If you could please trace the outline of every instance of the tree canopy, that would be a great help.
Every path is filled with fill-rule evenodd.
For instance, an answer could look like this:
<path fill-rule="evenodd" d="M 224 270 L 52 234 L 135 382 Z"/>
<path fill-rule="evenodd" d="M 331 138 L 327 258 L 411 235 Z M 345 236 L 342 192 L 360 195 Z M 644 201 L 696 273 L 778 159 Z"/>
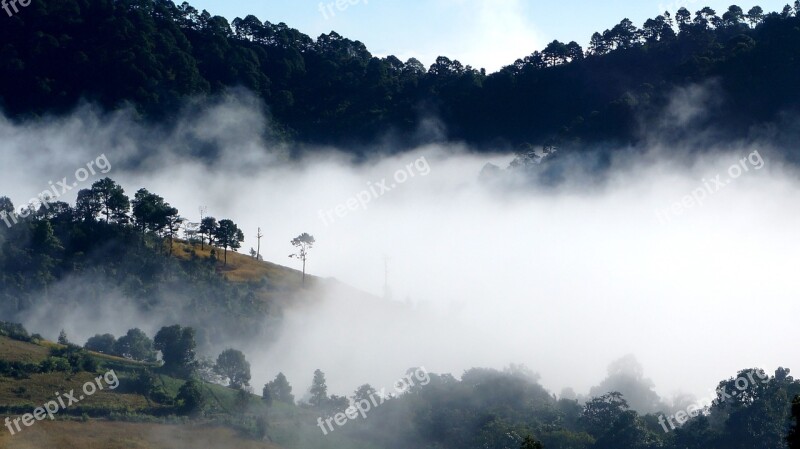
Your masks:
<path fill-rule="evenodd" d="M 748 129 L 778 119 L 782 112 L 797 107 L 800 95 L 793 87 L 800 65 L 797 6 L 770 13 L 755 5 L 746 12 L 736 4 L 721 12 L 709 7 L 667 11 L 638 25 L 626 17 L 608 29 L 564 43 L 556 40 L 491 74 L 442 55 L 427 68 L 413 58 L 404 62 L 394 56 L 376 57 L 361 43 L 332 32 L 311 38 L 283 23 L 274 23 L 249 15 L 232 21 L 170 0 L 65 0 L 55 3 L 42 2 L 9 19 L 7 26 L 0 28 L 0 77 L 17 81 L 0 85 L 0 101 L 7 114 L 21 118 L 44 113 L 65 113 L 86 99 L 110 111 L 131 104 L 146 119 L 159 120 L 179 114 L 186 99 L 213 96 L 241 86 L 257 95 L 269 109 L 274 136 L 306 143 L 357 144 L 373 142 L 390 131 L 398 140 L 419 138 L 416 132 L 432 113 L 439 118 L 450 139 L 461 140 L 489 150 L 498 141 L 519 145 L 556 139 L 563 144 L 602 142 L 638 143 L 643 137 L 637 120 L 645 113 L 667 105 L 675 88 L 716 79 L 729 107 L 713 110 L 712 122 L 733 137 L 745 137 Z M 79 210 L 113 220 L 113 208 L 125 200 L 104 187 L 102 205 L 83 194 Z M 149 226 L 166 226 L 162 218 L 137 214 Z M 347 145 L 361 152 L 362 145 Z M 586 39 L 587 50 L 577 43 Z"/>

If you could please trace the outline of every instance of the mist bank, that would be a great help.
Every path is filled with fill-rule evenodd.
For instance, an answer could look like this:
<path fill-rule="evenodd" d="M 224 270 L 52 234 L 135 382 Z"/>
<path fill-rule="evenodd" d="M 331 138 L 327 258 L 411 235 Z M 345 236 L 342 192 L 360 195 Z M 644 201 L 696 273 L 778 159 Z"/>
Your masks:
<path fill-rule="evenodd" d="M 106 175 L 120 183 L 129 195 L 142 187 L 161 195 L 191 221 L 199 221 L 199 206 L 207 206 L 209 216 L 235 219 L 247 237 L 242 252 L 256 246 L 255 231 L 262 227 L 261 251 L 266 260 L 299 268 L 287 255 L 293 252 L 289 240 L 305 231 L 317 238 L 306 269 L 316 276 L 335 278 L 372 296 L 336 287 L 320 292 L 322 301 L 288 309 L 279 324 L 271 320 L 262 332 L 276 335 L 276 343 L 209 341 L 210 348 L 240 343 L 253 364 L 255 385 L 282 371 L 303 391 L 316 367 L 326 371 L 332 393 L 349 393 L 364 382 L 388 386 L 409 367 L 424 366 L 433 372 L 456 374 L 475 366 L 500 368 L 522 362 L 540 375 L 542 384 L 553 392 L 569 386 L 583 395 L 606 376 L 609 362 L 634 353 L 662 397 L 687 392 L 704 396 L 711 385 L 745 367 L 794 366 L 797 358 L 790 349 L 800 332 L 791 322 L 798 308 L 791 296 L 798 286 L 792 263 L 800 246 L 794 205 L 799 186 L 796 168 L 781 156 L 795 149 L 764 143 L 692 138 L 684 146 L 660 143 L 655 131 L 648 147 L 620 148 L 612 153 L 562 149 L 543 161 L 507 170 L 516 155 L 501 147 L 496 154 L 479 154 L 458 143 L 428 144 L 399 153 L 358 159 L 335 148 L 294 148 L 266 139 L 259 104 L 246 96 L 226 98 L 183 116 L 172 125 L 150 129 L 122 113 L 103 115 L 84 108 L 73 115 L 20 124 L 0 122 L 3 192 L 19 205 L 93 160 L 104 153 L 112 169 L 93 176 L 58 198 L 72 202 L 77 190 Z M 89 313 L 55 314 L 32 310 L 27 325 L 50 337 L 63 328 L 76 329 L 75 340 L 118 329 L 100 323 L 155 329 L 165 318 L 186 323 L 182 312 L 125 312 L 124 294 Z M 660 123 L 689 123 L 703 113 L 687 101 L 662 114 Z M 197 148 L 213 148 L 214 157 L 201 156 Z"/>

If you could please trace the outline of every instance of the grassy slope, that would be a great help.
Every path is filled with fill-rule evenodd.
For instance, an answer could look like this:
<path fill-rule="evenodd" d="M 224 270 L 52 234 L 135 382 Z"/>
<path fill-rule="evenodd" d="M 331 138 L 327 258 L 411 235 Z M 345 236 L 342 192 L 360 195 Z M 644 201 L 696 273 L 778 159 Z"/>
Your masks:
<path fill-rule="evenodd" d="M 345 447 L 353 449 L 373 449 L 348 439 L 340 433 L 324 436 L 316 426 L 317 411 L 278 403 L 267 409 L 258 396 L 251 395 L 248 400 L 247 414 L 268 416 L 270 439 L 282 445 L 252 440 L 227 427 L 209 426 L 207 422 L 192 422 L 183 425 L 115 422 L 92 419 L 85 423 L 63 414 L 54 422 L 39 422 L 12 437 L 4 427 L 0 427 L 0 448 L 23 449 L 47 447 L 93 449 L 135 448 L 140 449 L 175 449 L 192 448 L 213 449 L 254 448 L 275 449 L 281 447 L 331 449 Z M 350 296 L 366 302 L 372 297 L 336 281 L 323 281 L 312 276 L 306 276 L 306 289 L 301 288 L 302 272 L 229 251 L 227 267 L 222 264 L 223 252 L 216 248 L 219 261 L 218 271 L 230 281 L 257 283 L 265 279 L 269 287 L 259 292 L 262 297 L 282 298 L 287 293 L 303 293 L 287 296 L 297 299 L 312 299 L 318 291 L 311 287 L 323 284 L 338 291 L 344 290 Z M 84 383 L 95 376 L 88 374 L 49 373 L 32 375 L 27 379 L 0 378 L 0 405 L 11 405 L 31 410 L 52 399 L 55 392 L 79 390 Z M 113 391 L 101 391 L 75 405 L 115 410 L 126 410 L 140 413 L 157 406 L 140 395 Z M 50 348 L 61 346 L 51 342 L 31 344 L 0 337 L 0 360 L 39 363 L 48 356 Z M 238 414 L 240 409 L 235 391 L 218 385 L 206 384 L 207 414 L 220 417 Z M 203 258 L 210 257 L 210 248 L 175 241 L 173 255 L 184 260 L 195 256 Z M 184 381 L 161 375 L 159 379 L 169 395 L 175 396 Z M 143 364 L 93 352 L 98 361 L 137 367 Z M 117 372 L 120 379 L 127 377 L 125 372 Z M 6 415 L 0 414 L 0 426 Z"/>
<path fill-rule="evenodd" d="M 250 440 L 238 435 L 236 431 L 228 428 L 203 426 L 191 424 L 179 425 L 140 424 L 94 420 L 80 422 L 69 419 L 68 414 L 64 413 L 55 422 L 41 421 L 13 436 L 4 427 L 0 427 L 0 447 L 12 449 L 55 447 L 66 449 L 75 448 L 140 448 L 144 449 L 214 447 L 278 449 L 278 446 Z M 13 406 L 31 410 L 54 398 L 56 392 L 66 392 L 74 389 L 77 397 L 83 384 L 97 376 L 84 372 L 75 374 L 54 372 L 45 374 L 34 374 L 25 379 L 0 378 L 0 405 Z M 85 407 L 100 408 L 107 410 L 141 412 L 155 405 L 141 395 L 109 390 L 103 390 L 74 404 L 73 408 Z M 49 348 L 60 345 L 49 342 L 39 344 L 27 343 L 0 337 L 0 359 L 11 361 L 40 362 L 48 356 Z M 208 385 L 209 397 L 220 398 L 219 403 L 210 403 L 213 410 L 220 411 L 232 408 L 235 400 L 235 393 L 227 388 L 215 385 Z M 102 354 L 92 353 L 99 362 L 114 362 L 118 365 L 122 363 L 132 368 L 142 364 Z M 169 394 L 175 395 L 183 382 L 166 376 L 159 376 Z M 6 415 L 15 418 L 17 414 L 0 415 L 0 422 L 4 422 Z M 127 374 L 119 371 L 118 376 L 123 379 Z"/>
<path fill-rule="evenodd" d="M 245 412 L 250 416 L 268 416 L 268 442 L 256 441 L 230 428 L 213 424 L 206 420 L 192 421 L 182 424 L 133 423 L 92 419 L 82 423 L 74 413 L 76 409 L 84 406 L 98 409 L 142 413 L 159 406 L 150 402 L 141 395 L 110 390 L 99 391 L 71 407 L 72 415 L 65 413 L 58 414 L 56 421 L 41 421 L 13 436 L 2 425 L 6 416 L 15 418 L 53 399 L 56 393 L 74 389 L 77 397 L 83 384 L 97 376 L 84 372 L 76 374 L 60 373 L 33 374 L 27 379 L 0 378 L 0 405 L 19 407 L 18 413 L 0 414 L 0 448 L 19 449 L 54 447 L 61 449 L 128 449 L 198 449 L 256 449 L 303 448 L 332 449 L 346 447 L 353 449 L 373 449 L 351 440 L 340 433 L 324 436 L 316 426 L 318 411 L 277 403 L 268 409 L 257 395 L 249 395 Z M 218 385 L 206 384 L 207 415 L 220 419 L 240 415 L 242 408 L 234 390 Z M 0 359 L 11 361 L 41 361 L 47 356 L 49 347 L 61 346 L 50 342 L 38 344 L 20 342 L 0 336 Z M 128 376 L 124 368 L 141 367 L 140 363 L 132 362 L 98 353 L 91 353 L 100 363 L 112 362 L 119 367 L 117 374 L 121 380 Z M 160 381 L 169 395 L 175 396 L 184 381 L 159 374 Z"/>
<path fill-rule="evenodd" d="M 47 448 L 70 449 L 208 449 L 275 449 L 279 447 L 268 443 L 250 440 L 241 437 L 234 430 L 221 427 L 210 427 L 198 425 L 170 425 L 91 421 L 85 423 L 62 421 L 48 422 L 44 421 L 35 424 L 13 437 L 6 431 L 0 434 L 0 447 L 11 449 L 36 449 Z"/>
<path fill-rule="evenodd" d="M 39 363 L 48 357 L 49 351 L 47 347 L 18 341 L 3 337 L 0 337 L 0 360 L 4 360 L 12 362 Z"/>
<path fill-rule="evenodd" d="M 223 265 L 224 251 L 219 248 L 215 248 L 219 262 L 218 271 L 230 281 L 235 282 L 254 282 L 266 278 L 274 288 L 286 290 L 294 290 L 301 287 L 302 277 L 301 271 L 268 262 L 258 261 L 252 257 L 228 250 L 227 266 Z M 180 241 L 175 241 L 173 251 L 174 256 L 183 259 L 190 259 L 192 250 L 199 257 L 206 259 L 210 257 L 211 248 L 206 244 L 202 250 L 200 244 L 190 244 Z M 306 286 L 313 285 L 316 278 L 306 275 Z"/>
<path fill-rule="evenodd" d="M 223 264 L 224 257 L 223 250 L 219 248 L 214 248 L 218 257 L 217 272 L 230 282 L 239 283 L 249 283 L 255 297 L 272 307 L 281 308 L 302 303 L 310 304 L 319 301 L 319 289 L 315 289 L 330 282 L 307 274 L 304 289 L 302 285 L 302 272 L 291 268 L 264 261 L 259 261 L 250 256 L 228 250 L 228 265 Z M 191 244 L 181 241 L 175 241 L 173 249 L 173 256 L 179 259 L 186 260 L 196 257 L 202 259 L 210 258 L 211 248 L 207 244 L 202 250 L 200 244 Z"/>
<path fill-rule="evenodd" d="M 76 399 L 84 384 L 93 380 L 97 376 L 84 372 L 75 374 L 58 372 L 43 374 L 33 374 L 27 379 L 18 379 L 0 378 L 0 404 L 27 407 L 33 409 L 55 398 L 55 392 L 63 393 L 74 389 Z M 111 390 L 102 390 L 83 400 L 76 406 L 87 407 L 94 407 L 118 411 L 131 410 L 138 411 L 148 408 L 148 402 L 142 395 L 118 393 Z"/>

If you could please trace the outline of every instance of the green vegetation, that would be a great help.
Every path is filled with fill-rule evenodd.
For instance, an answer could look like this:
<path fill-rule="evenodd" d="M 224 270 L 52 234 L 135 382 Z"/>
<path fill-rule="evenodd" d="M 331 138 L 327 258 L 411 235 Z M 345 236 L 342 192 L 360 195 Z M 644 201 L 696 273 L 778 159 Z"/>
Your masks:
<path fill-rule="evenodd" d="M 495 449 L 514 448 L 606 449 L 617 448 L 666 449 L 718 449 L 731 448 L 796 449 L 800 411 L 800 381 L 793 380 L 787 369 L 779 368 L 771 377 L 756 369 L 741 370 L 735 377 L 719 382 L 717 400 L 708 408 L 686 418 L 685 423 L 666 433 L 662 428 L 659 413 L 642 415 L 631 409 L 622 393 L 611 392 L 589 399 L 585 404 L 573 399 L 558 399 L 538 384 L 536 376 L 517 366 L 502 372 L 489 369 L 470 369 L 457 379 L 448 374 L 426 374 L 429 382 L 410 385 L 399 397 L 384 401 L 376 399 L 364 418 L 355 411 L 345 424 L 320 431 L 325 422 L 349 411 L 350 399 L 328 394 L 324 372 L 315 371 L 308 404 L 295 404 L 291 386 L 282 374 L 266 385 L 261 399 L 245 390 L 247 361 L 234 350 L 223 351 L 214 370 L 240 380 L 226 387 L 202 381 L 191 371 L 185 379 L 169 375 L 176 368 L 121 359 L 72 346 L 55 345 L 44 341 L 21 341 L 2 336 L 0 347 L 14 348 L 0 366 L 14 366 L 17 372 L 0 372 L 0 418 L 27 413 L 52 398 L 54 391 L 76 390 L 99 374 L 113 368 L 121 381 L 117 390 L 104 390 L 59 413 L 56 422 L 106 420 L 115 429 L 126 428 L 117 422 L 140 423 L 164 426 L 164 432 L 181 432 L 177 427 L 189 425 L 236 430 L 242 439 L 254 442 L 268 440 L 287 448 L 321 447 L 334 449 L 343 447 L 397 449 L 412 447 L 441 449 L 471 447 Z M 167 352 L 174 352 L 173 360 L 184 360 L 183 368 L 196 365 L 190 350 L 192 331 L 173 325 L 159 332 Z M 363 385 L 352 394 L 352 402 L 381 397 L 370 385 Z M 33 430 L 14 438 L 24 441 L 38 437 Z M 743 391 L 736 379 L 762 379 L 748 384 Z M 12 326 L 22 340 L 29 334 L 18 325 Z M 30 429 L 54 424 L 42 422 Z M 19 362 L 40 358 L 40 363 Z M 143 447 L 158 447 L 154 441 Z M 735 389 L 738 395 L 725 395 Z M 98 437 L 93 432 L 84 438 Z"/>
<path fill-rule="evenodd" d="M 412 144 L 419 138 L 418 130 L 431 113 L 441 119 L 449 138 L 491 147 L 499 141 L 517 145 L 555 143 L 564 146 L 611 142 L 634 143 L 647 138 L 639 130 L 640 121 L 669 103 L 676 88 L 716 81 L 715 98 L 724 98 L 725 108 L 715 108 L 704 124 L 727 138 L 747 137 L 748 130 L 778 120 L 782 112 L 797 109 L 800 93 L 794 88 L 800 69 L 800 22 L 797 5 L 778 12 L 766 12 L 757 6 L 746 12 L 738 5 L 719 12 L 707 7 L 666 12 L 637 26 L 628 19 L 592 36 L 587 50 L 575 42 L 555 41 L 491 74 L 441 55 L 428 69 L 413 58 L 403 62 L 394 56 L 374 57 L 363 44 L 332 32 L 313 39 L 283 23 L 273 24 L 250 15 L 228 22 L 225 18 L 166 0 L 67 0 L 34 4 L 0 28 L 0 77 L 15 81 L 0 85 L 2 108 L 15 117 L 67 112 L 85 98 L 110 111 L 131 103 L 144 116 L 159 122 L 178 113 L 187 98 L 219 94 L 241 86 L 253 92 L 267 104 L 277 135 L 305 142 L 347 145 L 357 152 L 386 133 Z M 114 207 L 125 206 L 112 190 L 105 189 L 104 222 L 114 221 Z M 682 130 L 667 129 L 664 138 L 683 138 Z M 214 158 L 211 147 L 200 155 Z M 590 36 L 574 36 L 579 41 Z"/>
<path fill-rule="evenodd" d="M 237 249 L 242 233 L 232 220 L 221 220 L 225 225 L 204 236 L 200 244 L 177 241 L 178 224 L 185 220 L 163 198 L 144 189 L 137 191 L 134 201 L 128 202 L 124 191 L 113 180 L 106 178 L 79 193 L 75 208 L 63 202 L 27 205 L 17 212 L 10 198 L 0 197 L 3 215 L 13 226 L 0 225 L 0 315 L 19 322 L 28 311 L 41 307 L 94 309 L 102 297 L 124 298 L 125 305 L 131 304 L 145 317 L 164 324 L 163 310 L 173 310 L 188 318 L 185 324 L 201 331 L 196 337 L 199 347 L 207 347 L 212 337 L 218 340 L 241 341 L 256 335 L 265 322 L 281 313 L 281 303 L 276 299 L 289 300 L 300 290 L 301 276 L 298 272 L 243 256 L 230 257 L 227 266 L 215 258 L 216 248 Z M 143 361 L 154 360 L 153 344 L 139 329 L 133 329 L 116 341 L 100 334 L 91 341 L 90 349 Z M 0 334 L 13 335 L 18 330 L 0 326 Z"/>
<path fill-rule="evenodd" d="M 243 352 L 229 347 L 213 359 L 196 356 L 215 344 L 254 339 L 264 324 L 280 320 L 282 302 L 307 294 L 305 267 L 315 239 L 305 232 L 292 240 L 302 273 L 238 254 L 245 233 L 233 220 L 204 217 L 183 241 L 178 234 L 188 220 L 163 197 L 142 187 L 132 197 L 107 177 L 78 192 L 76 203 L 33 204 L 17 210 L 10 198 L 1 197 L 0 260 L 0 318 L 15 320 L 34 310 L 115 307 L 119 297 L 145 320 L 162 326 L 152 339 L 137 327 L 123 335 L 97 334 L 79 348 L 62 329 L 55 344 L 13 322 L 0 322 L 0 419 L 31 412 L 59 391 L 76 390 L 111 369 L 119 376 L 119 388 L 101 391 L 13 438 L 0 433 L 0 447 L 27 449 L 33 447 L 173 448 L 194 446 L 264 448 L 449 449 L 800 449 L 800 383 L 783 368 L 739 390 L 738 379 L 760 377 L 761 369 L 747 368 L 720 382 L 716 402 L 668 428 L 659 409 L 663 405 L 646 384 L 624 392 L 609 378 L 583 400 L 555 396 L 543 388 L 534 374 L 514 367 L 504 371 L 474 368 L 459 377 L 440 373 L 384 404 L 373 387 L 365 383 L 349 397 L 329 395 L 324 372 L 315 370 L 310 391 L 295 392 L 283 373 L 264 385 L 260 397 L 252 393 L 250 365 Z M 168 124 L 190 98 L 212 98 L 240 85 L 256 94 L 271 111 L 277 137 L 312 143 L 366 143 L 390 130 L 413 143 L 427 113 L 439 116 L 452 138 L 487 147 L 509 143 L 520 148 L 519 166 L 561 147 L 584 149 L 596 144 L 636 144 L 646 139 L 639 124 L 667 106 L 675 89 L 702 84 L 724 99 L 725 107 L 717 107 L 703 124 L 728 139 L 746 138 L 748 131 L 775 122 L 800 104 L 800 1 L 776 14 L 732 5 L 721 15 L 707 6 L 693 13 L 684 8 L 649 19 L 640 28 L 627 19 L 593 36 L 587 51 L 575 42 L 555 41 L 491 75 L 443 56 L 427 69 L 418 61 L 372 56 L 363 44 L 332 32 L 313 39 L 289 27 L 248 16 L 229 23 L 223 18 L 166 0 L 56 0 L 35 2 L 0 26 L 0 77 L 0 101 L 4 111 L 17 120 L 67 112 L 86 99 L 111 112 L 131 104 L 144 120 Z M 691 130 L 662 129 L 665 141 L 685 139 Z M 352 401 L 372 403 L 368 416 L 353 414 Z M 349 419 L 326 432 L 322 425 L 343 415 Z M 214 159 L 214 148 L 196 149 L 198 157 Z M 166 311 L 186 319 L 173 325 Z"/>
<path fill-rule="evenodd" d="M 233 349 L 225 349 L 218 357 L 216 364 L 216 370 L 218 374 L 228 381 L 232 388 L 241 389 L 246 386 L 249 386 L 249 382 L 251 378 L 250 365 L 246 360 L 245 355 L 240 351 Z"/>

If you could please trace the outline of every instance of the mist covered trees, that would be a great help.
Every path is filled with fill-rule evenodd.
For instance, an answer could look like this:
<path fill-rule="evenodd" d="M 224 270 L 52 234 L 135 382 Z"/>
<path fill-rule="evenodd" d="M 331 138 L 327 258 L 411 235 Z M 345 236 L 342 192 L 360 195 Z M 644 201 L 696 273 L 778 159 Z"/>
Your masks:
<path fill-rule="evenodd" d="M 153 342 L 144 332 L 137 328 L 129 330 L 126 334 L 118 339 L 114 346 L 114 353 L 120 356 L 143 362 L 155 362 L 156 358 L 156 353 Z"/>
<path fill-rule="evenodd" d="M 246 386 L 249 386 L 249 382 L 251 378 L 250 365 L 247 361 L 244 354 L 240 351 L 233 349 L 227 349 L 218 355 L 215 366 L 215 371 L 221 376 L 228 381 L 229 385 L 235 389 L 241 389 Z"/>
<path fill-rule="evenodd" d="M 328 400 L 327 387 L 325 376 L 320 369 L 315 370 L 310 391 L 310 396 L 309 403 L 316 407 L 320 407 L 325 406 Z"/>
<path fill-rule="evenodd" d="M 286 377 L 283 373 L 279 373 L 274 380 L 266 384 L 264 387 L 262 396 L 266 400 L 268 398 L 273 401 L 279 401 L 288 404 L 294 404 L 295 399 L 292 393 L 292 388 Z"/>
<path fill-rule="evenodd" d="M 62 345 L 70 345 L 70 341 L 69 341 L 65 330 L 63 328 L 59 333 L 58 337 L 57 342 Z"/>
<path fill-rule="evenodd" d="M 239 248 L 244 235 L 232 220 L 223 221 L 223 234 L 214 218 L 204 220 L 204 240 L 220 247 L 213 249 L 210 257 L 196 250 L 192 244 L 178 239 L 183 221 L 177 209 L 160 195 L 141 187 L 130 201 L 123 188 L 110 178 L 105 178 L 80 191 L 75 206 L 62 202 L 27 205 L 18 209 L 10 198 L 0 196 L 0 314 L 11 319 L 45 303 L 49 307 L 67 304 L 95 308 L 98 301 L 125 301 L 151 313 L 164 307 L 191 307 L 188 324 L 204 333 L 250 338 L 256 333 L 264 316 L 270 313 L 254 297 L 269 289 L 271 281 L 267 278 L 257 285 L 228 282 L 218 269 L 222 266 L 223 258 L 217 262 L 216 256 L 224 244 L 226 250 Z M 114 346 L 114 354 L 146 362 L 153 359 L 155 352 L 149 339 L 136 330 L 118 339 Z M 60 281 L 68 286 L 91 277 L 76 289 L 49 290 L 49 286 Z M 108 344 L 93 339 L 89 346 L 107 353 Z M 181 249 L 173 258 L 173 247 Z"/>
<path fill-rule="evenodd" d="M 628 406 L 642 413 L 652 413 L 667 408 L 655 391 L 655 382 L 643 376 L 643 368 L 634 356 L 628 355 L 612 362 L 609 366 L 607 377 L 597 385 L 590 388 L 590 396 L 599 397 L 608 393 L 617 392 L 623 395 Z"/>
<path fill-rule="evenodd" d="M 310 251 L 315 243 L 315 238 L 307 233 L 303 233 L 292 240 L 291 244 L 296 248 L 297 252 L 288 256 L 291 258 L 295 258 L 301 260 L 302 264 L 302 284 L 305 285 L 306 262 Z"/>
<path fill-rule="evenodd" d="M 163 368 L 165 372 L 171 373 L 180 377 L 188 378 L 192 373 L 195 367 L 196 362 L 195 357 L 196 342 L 195 341 L 195 330 L 190 327 L 181 327 L 180 324 L 161 328 L 154 338 L 154 348 L 161 352 L 164 364 Z"/>
<path fill-rule="evenodd" d="M 90 338 L 89 338 L 84 346 L 87 349 L 92 351 L 99 352 L 107 354 L 113 354 L 116 342 L 116 338 L 110 334 L 106 334 L 100 335 L 98 334 Z"/>
<path fill-rule="evenodd" d="M 117 340 L 112 334 L 98 334 L 88 339 L 84 348 L 89 350 L 122 357 L 141 362 L 156 362 L 156 352 L 153 347 L 153 342 L 144 332 L 137 328 L 129 330 L 126 334 Z"/>

